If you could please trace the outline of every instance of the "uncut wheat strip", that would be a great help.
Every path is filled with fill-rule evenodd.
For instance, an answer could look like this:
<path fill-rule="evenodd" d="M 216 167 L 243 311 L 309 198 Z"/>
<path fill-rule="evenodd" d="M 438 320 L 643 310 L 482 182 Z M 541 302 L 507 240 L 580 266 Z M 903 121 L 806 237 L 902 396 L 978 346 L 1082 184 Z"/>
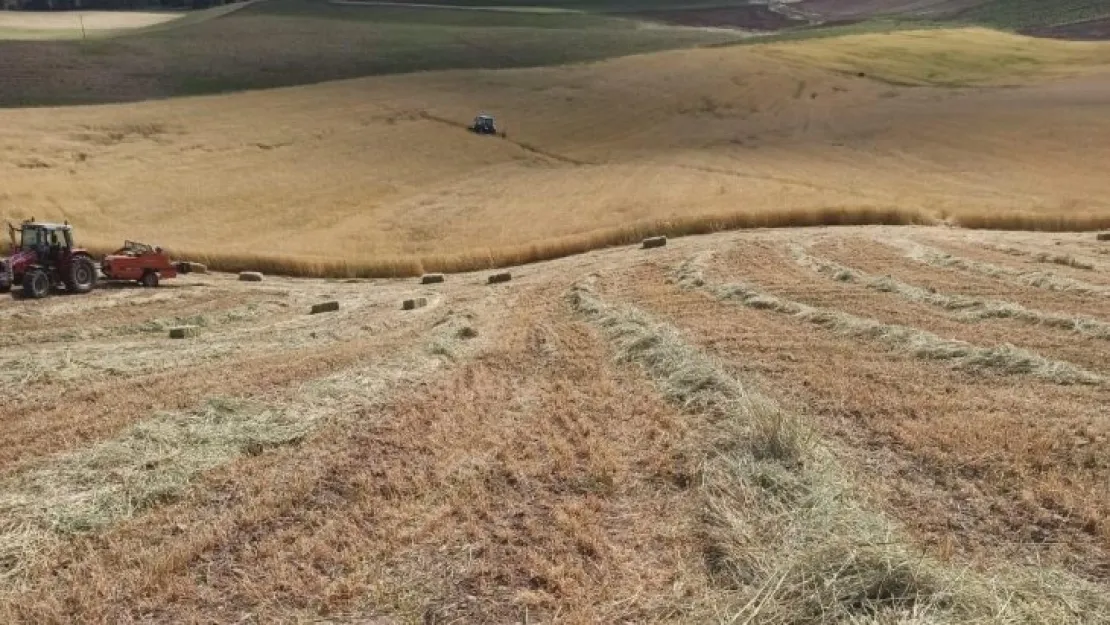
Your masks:
<path fill-rule="evenodd" d="M 1090 283 L 1047 272 L 1028 272 L 984 262 L 958 257 L 921 244 L 903 239 L 888 242 L 892 245 L 901 250 L 906 257 L 916 262 L 931 266 L 951 268 L 1005 280 L 1024 286 L 1029 286 L 1055 292 L 1069 292 L 1110 297 L 1110 287 Z"/>
<path fill-rule="evenodd" d="M 1104 383 L 1104 377 L 1067 362 L 1048 359 L 1032 352 L 1009 345 L 986 348 L 956 340 L 946 339 L 918 328 L 889 324 L 839 311 L 815 307 L 775 296 L 744 284 L 707 285 L 703 268 L 710 255 L 702 254 L 681 264 L 675 272 L 678 283 L 686 288 L 705 288 L 721 300 L 738 302 L 751 308 L 781 313 L 847 337 L 875 340 L 910 354 L 919 359 L 951 362 L 955 368 L 974 371 L 988 370 L 1007 375 L 1028 375 L 1060 385 L 1083 384 L 1096 385 Z"/>
<path fill-rule="evenodd" d="M 876 291 L 895 294 L 909 301 L 918 302 L 957 312 L 956 318 L 963 321 L 976 321 L 986 319 L 1015 319 L 1026 323 L 1062 329 L 1094 338 L 1110 341 L 1110 323 L 1088 317 L 1029 309 L 1015 303 L 942 293 L 903 282 L 888 276 L 874 276 L 836 262 L 809 254 L 801 245 L 793 244 L 790 248 L 792 256 L 799 265 L 837 281 L 857 283 Z"/>
<path fill-rule="evenodd" d="M 350 417 L 382 405 L 399 384 L 426 378 L 447 363 L 469 357 L 477 348 L 471 314 L 451 314 L 412 352 L 373 362 L 302 384 L 294 403 L 275 405 L 235 398 L 212 398 L 194 410 L 159 413 L 128 428 L 115 438 L 39 460 L 0 479 L 0 595 L 17 587 L 32 560 L 73 534 L 94 531 L 138 514 L 145 509 L 181 494 L 198 475 L 241 456 L 303 439 L 326 422 Z"/>
<path fill-rule="evenodd" d="M 618 361 L 639 365 L 667 399 L 700 420 L 696 426 L 711 429 L 700 481 L 695 482 L 706 504 L 704 545 L 713 576 L 732 591 L 725 605 L 717 605 L 721 623 L 853 622 L 858 623 L 1067 623 L 1079 615 L 1109 614 L 1110 600 L 1099 586 L 1047 567 L 1005 567 L 978 571 L 942 563 L 926 555 L 880 513 L 865 507 L 859 490 L 803 420 L 757 389 L 757 381 L 734 378 L 717 360 L 687 343 L 677 329 L 654 319 L 633 306 L 608 303 L 595 290 L 596 276 L 575 284 L 567 296 L 573 309 L 599 328 L 616 349 Z"/>

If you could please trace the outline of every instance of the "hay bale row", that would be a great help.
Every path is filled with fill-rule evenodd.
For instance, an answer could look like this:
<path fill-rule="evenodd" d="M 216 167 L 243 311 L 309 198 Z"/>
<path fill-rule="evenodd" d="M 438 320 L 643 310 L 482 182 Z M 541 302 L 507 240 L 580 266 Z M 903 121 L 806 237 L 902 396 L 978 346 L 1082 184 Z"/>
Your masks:
<path fill-rule="evenodd" d="M 488 277 L 488 284 L 493 284 L 509 282 L 512 278 L 511 273 L 507 272 L 502 272 L 500 273 L 493 274 Z"/>
<path fill-rule="evenodd" d="M 169 337 L 172 339 L 178 339 L 193 338 L 199 336 L 199 328 L 195 326 L 181 326 L 177 327 L 174 327 L 169 330 Z"/>
<path fill-rule="evenodd" d="M 312 305 L 310 314 L 317 314 L 327 312 L 339 311 L 339 302 L 333 300 Z"/>
<path fill-rule="evenodd" d="M 436 273 L 432 274 L 426 274 L 422 276 L 421 280 L 421 284 L 430 284 L 443 283 L 445 280 L 445 276 L 441 273 Z"/>
<path fill-rule="evenodd" d="M 263 274 L 259 272 L 252 272 L 247 271 L 239 273 L 239 280 L 249 282 L 259 282 L 263 281 Z"/>
<path fill-rule="evenodd" d="M 407 299 L 403 301 L 402 308 L 404 310 L 412 310 L 425 307 L 427 304 L 427 299 L 423 297 L 418 297 L 420 298 Z"/>
<path fill-rule="evenodd" d="M 657 248 L 665 246 L 667 243 L 667 238 L 664 236 L 653 237 L 645 238 L 642 243 L 642 249 L 648 249 Z"/>

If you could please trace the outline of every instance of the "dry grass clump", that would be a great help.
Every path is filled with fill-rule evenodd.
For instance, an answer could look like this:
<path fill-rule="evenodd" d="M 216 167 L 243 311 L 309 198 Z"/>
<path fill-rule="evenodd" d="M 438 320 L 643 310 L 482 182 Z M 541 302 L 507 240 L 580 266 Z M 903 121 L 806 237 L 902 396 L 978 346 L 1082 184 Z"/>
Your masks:
<path fill-rule="evenodd" d="M 1007 375 L 1029 375 L 1058 384 L 1101 384 L 1105 381 L 1101 376 L 1064 361 L 1051 360 L 1032 352 L 1009 345 L 988 348 L 980 347 L 961 341 L 943 338 L 932 333 L 916 328 L 884 323 L 839 311 L 819 308 L 774 296 L 743 284 L 730 284 L 708 287 L 719 299 L 735 301 L 752 308 L 785 314 L 845 336 L 878 341 L 911 354 L 916 358 L 950 362 L 955 368 L 973 371 L 992 371 Z M 706 258 L 700 257 L 685 262 L 677 269 L 678 283 L 688 287 L 702 287 L 706 285 L 701 267 Z"/>
<path fill-rule="evenodd" d="M 900 241 L 896 243 L 904 252 L 907 258 L 928 265 L 951 268 L 996 278 L 1006 279 L 1018 284 L 1059 292 L 1072 292 L 1093 295 L 1110 296 L 1110 288 L 1050 273 L 1038 272 L 1025 272 L 1015 269 L 959 257 L 911 241 Z"/>
<path fill-rule="evenodd" d="M 889 276 L 873 276 L 835 262 L 808 254 L 798 245 L 790 248 L 794 258 L 801 265 L 837 281 L 858 283 L 876 291 L 896 294 L 910 301 L 923 303 L 952 311 L 958 311 L 958 319 L 972 321 L 987 319 L 1014 319 L 1032 324 L 1058 328 L 1101 339 L 1110 340 L 1110 323 L 1087 317 L 1028 309 L 1016 303 L 965 296 L 947 294 L 905 283 Z"/>
<path fill-rule="evenodd" d="M 1110 228 L 1110 214 L 1056 214 L 1017 212 L 962 212 L 951 217 L 952 222 L 962 228 L 973 229 L 1019 231 L 1068 232 L 1088 232 Z"/>
<path fill-rule="evenodd" d="M 717 363 L 686 343 L 674 328 L 656 322 L 634 307 L 609 305 L 595 293 L 591 279 L 573 287 L 570 303 L 605 332 L 617 347 L 620 360 L 640 365 L 670 400 L 693 414 L 710 416 L 716 445 L 707 456 L 699 483 L 707 505 L 706 562 L 716 583 L 736 591 L 729 604 L 717 606 L 722 623 L 867 623 L 1070 622 L 1109 613 L 1110 601 L 1099 587 L 1054 571 L 1015 569 L 996 575 L 963 570 L 939 563 L 912 546 L 884 517 L 860 506 L 848 479 L 798 416 L 783 410 L 775 401 L 727 374 Z"/>

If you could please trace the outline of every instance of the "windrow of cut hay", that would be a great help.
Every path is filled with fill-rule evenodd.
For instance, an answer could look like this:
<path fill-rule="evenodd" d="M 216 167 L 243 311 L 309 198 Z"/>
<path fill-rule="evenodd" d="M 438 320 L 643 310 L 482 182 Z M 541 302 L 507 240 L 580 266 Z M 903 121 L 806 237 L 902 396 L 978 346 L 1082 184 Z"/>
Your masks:
<path fill-rule="evenodd" d="M 1049 264 L 1054 264 L 1084 270 L 1093 270 L 1097 268 L 1095 264 L 1075 257 L 1070 254 L 1056 254 L 1040 251 L 1036 251 L 1008 245 L 1001 245 L 976 241 L 975 244 L 984 248 L 1004 253 L 1012 256 L 1028 258 L 1035 262 Z"/>
<path fill-rule="evenodd" d="M 734 591 L 728 604 L 717 606 L 721 622 L 782 624 L 793 623 L 1054 623 L 1091 622 L 1110 610 L 1110 601 L 1098 586 L 1052 569 L 1015 567 L 990 571 L 968 570 L 926 556 L 887 519 L 859 503 L 866 499 L 802 419 L 747 382 L 731 377 L 719 363 L 685 342 L 676 328 L 657 322 L 635 307 L 609 304 L 596 293 L 594 277 L 573 286 L 568 298 L 574 309 L 599 327 L 616 348 L 619 360 L 640 366 L 666 397 L 710 431 L 711 449 L 707 449 L 698 486 L 705 503 L 704 552 L 714 583 Z"/>
<path fill-rule="evenodd" d="M 984 262 L 963 258 L 909 240 L 899 240 L 890 243 L 903 251 L 907 258 L 926 265 L 949 268 L 1006 280 L 1012 283 L 1057 292 L 1072 292 L 1090 295 L 1110 296 L 1110 287 L 1090 283 L 1047 272 L 1028 272 Z"/>
<path fill-rule="evenodd" d="M 878 341 L 920 359 L 950 362 L 955 368 L 971 371 L 989 371 L 1005 375 L 1028 375 L 1061 385 L 1082 384 L 1098 385 L 1105 382 L 1101 376 L 1064 361 L 1051 360 L 1034 353 L 1008 344 L 995 347 L 980 347 L 962 341 L 947 339 L 917 328 L 885 323 L 840 311 L 815 307 L 778 297 L 744 284 L 707 285 L 702 267 L 709 258 L 704 255 L 683 262 L 675 271 L 678 283 L 687 288 L 705 288 L 723 301 L 734 301 L 751 308 L 784 314 L 847 337 Z"/>
<path fill-rule="evenodd" d="M 35 559 L 42 557 L 68 535 L 99 530 L 176 497 L 202 473 L 246 454 L 256 454 L 267 448 L 294 443 L 314 433 L 322 424 L 377 409 L 401 385 L 430 377 L 450 362 L 462 360 L 476 351 L 473 313 L 462 311 L 445 315 L 416 350 L 378 359 L 326 377 L 304 381 L 294 403 L 276 405 L 235 397 L 213 397 L 194 409 L 158 413 L 121 431 L 115 438 L 51 457 L 0 478 L 0 607 L 5 594 L 16 587 Z"/>
<path fill-rule="evenodd" d="M 1029 309 L 1012 302 L 948 294 L 906 283 L 888 276 L 874 276 L 835 262 L 809 254 L 800 245 L 793 245 L 790 250 L 794 258 L 800 265 L 836 281 L 856 283 L 876 291 L 895 294 L 909 301 L 922 303 L 957 312 L 957 320 L 974 321 L 986 319 L 1015 319 L 1026 323 L 1061 329 L 1104 340 L 1110 340 L 1110 323 L 1088 317 Z"/>

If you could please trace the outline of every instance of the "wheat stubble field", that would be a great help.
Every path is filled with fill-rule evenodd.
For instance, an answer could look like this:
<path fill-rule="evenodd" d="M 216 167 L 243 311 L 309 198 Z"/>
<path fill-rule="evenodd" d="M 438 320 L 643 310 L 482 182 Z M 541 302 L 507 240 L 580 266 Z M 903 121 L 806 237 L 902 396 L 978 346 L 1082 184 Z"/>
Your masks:
<path fill-rule="evenodd" d="M 1061 2 L 1053 20 L 1030 17 L 1028 2 L 801 1 L 796 8 L 834 17 L 877 10 L 972 10 L 979 22 L 792 32 L 759 44 L 736 32 L 668 25 L 708 20 L 652 4 L 593 14 L 591 0 L 552 3 L 567 11 L 413 9 L 274 0 L 91 42 L 1 42 L 0 218 L 69 219 L 80 242 L 98 251 L 130 238 L 159 244 L 214 269 L 145 288 L 116 285 L 34 301 L 0 296 L 0 623 L 929 623 L 1110 623 L 1110 245 L 1092 231 L 1110 226 L 1110 49 L 1103 43 L 1036 39 L 983 26 L 1069 30 L 1102 5 Z M 479 110 L 496 114 L 508 137 L 476 137 L 463 128 Z M 640 249 L 640 237 L 672 234 L 665 248 Z M 449 271 L 443 284 L 420 284 L 420 273 Z M 237 281 L 239 269 L 262 269 L 263 282 Z M 174 341 L 170 327 L 196 326 L 199 335 Z M 486 282 L 499 266 L 511 267 L 511 282 Z M 323 301 L 338 301 L 338 311 L 309 314 Z M 627 17 L 633 9 L 659 17 L 649 24 Z"/>
<path fill-rule="evenodd" d="M 412 280 L 331 281 L 275 278 L 254 285 L 217 274 L 189 276 L 154 291 L 130 287 L 37 302 L 2 303 L 4 426 L 0 589 L 5 622 L 306 622 L 523 622 L 689 622 L 753 618 L 761 622 L 1102 622 L 1110 613 L 1104 589 L 1110 570 L 1110 435 L 1105 418 L 1110 370 L 1110 256 L 1087 235 L 980 233 L 922 227 L 855 227 L 721 234 L 675 240 L 661 250 L 618 248 L 515 269 L 513 282 L 490 287 L 481 273 L 452 275 L 442 286 Z M 165 338 L 168 325 L 201 326 L 201 336 L 185 342 Z M 308 306 L 326 298 L 340 301 L 338 313 L 308 315 Z M 429 307 L 403 312 L 400 300 L 427 296 Z"/>

